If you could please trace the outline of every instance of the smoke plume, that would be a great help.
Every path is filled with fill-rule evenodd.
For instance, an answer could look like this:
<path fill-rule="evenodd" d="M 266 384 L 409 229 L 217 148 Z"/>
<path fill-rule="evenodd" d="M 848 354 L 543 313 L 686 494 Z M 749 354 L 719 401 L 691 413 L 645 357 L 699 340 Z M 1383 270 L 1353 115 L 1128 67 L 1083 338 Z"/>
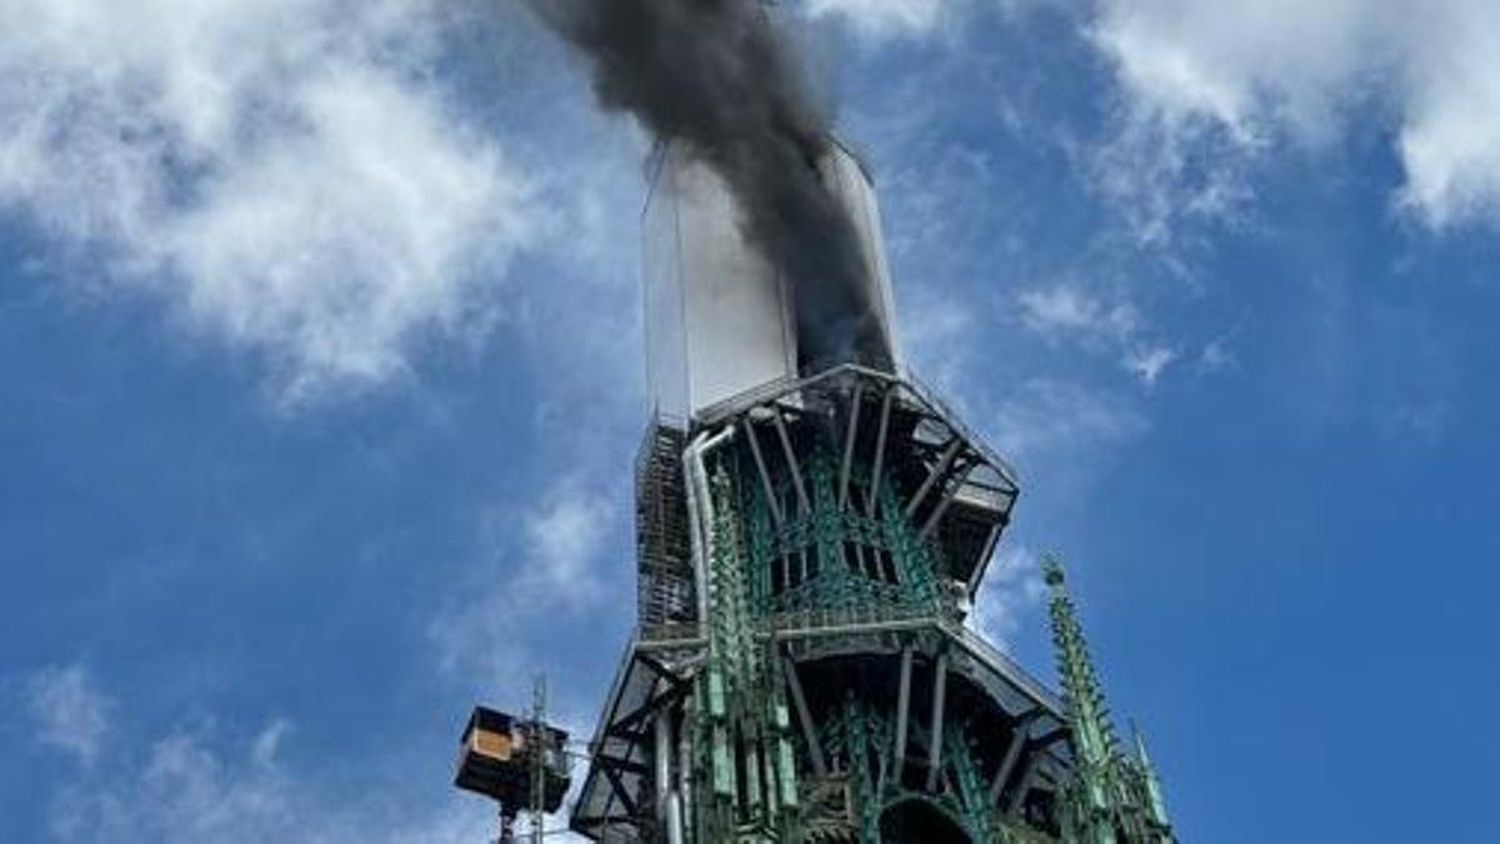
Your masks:
<path fill-rule="evenodd" d="M 848 360 L 888 370 L 892 359 L 878 325 L 855 228 L 814 167 L 831 145 L 831 117 L 812 102 L 798 57 L 757 0 L 528 0 L 534 10 L 590 62 L 595 90 L 603 108 L 628 113 L 658 137 L 675 141 L 721 176 L 738 203 L 742 233 L 748 243 L 790 279 L 794 297 L 802 368 L 809 372 Z"/>

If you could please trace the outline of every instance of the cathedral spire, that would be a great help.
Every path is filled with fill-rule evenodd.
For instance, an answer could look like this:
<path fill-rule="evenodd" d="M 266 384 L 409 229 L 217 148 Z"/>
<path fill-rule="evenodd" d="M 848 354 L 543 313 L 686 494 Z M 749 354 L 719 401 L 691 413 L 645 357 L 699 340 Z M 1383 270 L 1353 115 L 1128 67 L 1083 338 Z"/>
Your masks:
<path fill-rule="evenodd" d="M 1072 601 L 1066 589 L 1064 572 L 1059 560 L 1050 553 L 1043 556 L 1043 575 L 1050 592 L 1049 608 L 1060 686 L 1066 703 L 1075 760 L 1077 790 L 1074 821 L 1088 841 L 1112 844 L 1116 840 L 1109 817 L 1114 814 L 1115 791 L 1110 780 L 1111 761 L 1115 754 L 1116 741 L 1108 719 L 1103 696 Z"/>
<path fill-rule="evenodd" d="M 1133 758 L 1121 751 L 1073 601 L 1067 592 L 1065 575 L 1060 561 L 1050 554 L 1043 557 L 1043 575 L 1050 592 L 1049 607 L 1060 684 L 1066 703 L 1077 777 L 1069 813 L 1074 839 L 1092 844 L 1154 844 L 1173 841 L 1160 786 L 1139 733 L 1135 733 Z"/>
<path fill-rule="evenodd" d="M 1147 753 L 1145 741 L 1139 729 L 1132 723 L 1132 728 L 1136 762 L 1139 769 L 1146 800 L 1146 807 L 1152 824 L 1163 830 L 1170 829 L 1170 823 L 1167 815 L 1163 793 L 1155 768 Z"/>
<path fill-rule="evenodd" d="M 1073 603 L 1066 589 L 1064 572 L 1058 559 L 1048 553 L 1043 560 L 1044 579 L 1050 590 L 1049 611 L 1058 664 L 1059 681 L 1068 704 L 1080 761 L 1089 766 L 1104 766 L 1115 753 L 1117 742 L 1109 719 L 1102 692 Z"/>

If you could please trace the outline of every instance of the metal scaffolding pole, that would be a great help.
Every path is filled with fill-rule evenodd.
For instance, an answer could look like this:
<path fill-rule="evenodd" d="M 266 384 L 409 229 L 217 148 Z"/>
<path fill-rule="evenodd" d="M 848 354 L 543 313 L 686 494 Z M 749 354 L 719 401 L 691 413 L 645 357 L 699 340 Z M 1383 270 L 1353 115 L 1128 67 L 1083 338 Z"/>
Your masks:
<path fill-rule="evenodd" d="M 927 792 L 936 792 L 939 783 L 942 763 L 942 748 L 945 712 L 946 684 L 948 664 L 948 655 L 944 652 L 938 658 L 935 670 L 931 729 L 930 733 L 929 766 L 926 786 Z"/>
<path fill-rule="evenodd" d="M 907 739 L 913 657 L 913 646 L 908 643 L 902 649 L 899 681 L 897 710 L 892 761 L 895 781 L 899 784 L 904 767 Z"/>

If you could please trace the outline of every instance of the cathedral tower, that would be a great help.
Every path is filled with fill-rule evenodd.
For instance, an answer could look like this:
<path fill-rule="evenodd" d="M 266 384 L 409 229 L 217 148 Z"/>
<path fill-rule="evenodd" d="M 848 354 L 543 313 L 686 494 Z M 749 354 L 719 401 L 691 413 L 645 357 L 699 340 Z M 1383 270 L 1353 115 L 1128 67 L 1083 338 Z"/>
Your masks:
<path fill-rule="evenodd" d="M 595 840 L 709 844 L 724 842 L 1158 842 L 1171 840 L 1157 782 L 1142 749 L 1130 757 L 1118 749 L 1059 568 L 1048 568 L 1062 694 L 1034 677 L 968 626 L 968 613 L 1020 493 L 1014 471 L 908 370 L 901 352 L 873 185 L 863 165 L 838 143 L 811 166 L 855 231 L 865 288 L 846 298 L 861 310 L 813 325 L 798 315 L 809 297 L 743 241 L 732 197 L 710 169 L 668 142 L 655 155 L 646 212 L 646 323 L 652 412 L 637 469 L 638 625 L 622 659 L 590 747 L 590 765 L 571 819 L 572 829 Z M 804 353 L 817 329 L 817 358 Z"/>

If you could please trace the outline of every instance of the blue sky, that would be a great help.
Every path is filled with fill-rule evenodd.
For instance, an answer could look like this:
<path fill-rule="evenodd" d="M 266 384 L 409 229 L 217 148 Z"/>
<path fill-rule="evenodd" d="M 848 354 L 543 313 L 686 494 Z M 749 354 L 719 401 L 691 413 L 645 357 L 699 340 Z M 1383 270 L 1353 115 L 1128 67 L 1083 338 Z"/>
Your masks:
<path fill-rule="evenodd" d="M 274 0 L 229 5 L 163 0 L 9 1 L 0 48 L 0 707 L 0 841 L 483 841 L 490 813 L 448 787 L 459 723 L 474 701 L 524 706 L 535 670 L 549 673 L 558 718 L 588 729 L 633 616 L 629 473 L 644 414 L 636 280 L 643 138 L 629 123 L 596 114 L 581 69 L 515 5 L 467 0 Z M 1495 641 L 1499 398 L 1500 12 L 1481 0 L 1236 3 L 1232 10 L 1179 0 L 809 0 L 783 5 L 846 135 L 876 171 L 908 356 L 1022 472 L 1024 494 L 977 620 L 1045 676 L 1051 672 L 1034 557 L 1049 548 L 1065 554 L 1114 710 L 1145 728 L 1185 841 L 1488 841 L 1482 811 L 1500 739 Z"/>

